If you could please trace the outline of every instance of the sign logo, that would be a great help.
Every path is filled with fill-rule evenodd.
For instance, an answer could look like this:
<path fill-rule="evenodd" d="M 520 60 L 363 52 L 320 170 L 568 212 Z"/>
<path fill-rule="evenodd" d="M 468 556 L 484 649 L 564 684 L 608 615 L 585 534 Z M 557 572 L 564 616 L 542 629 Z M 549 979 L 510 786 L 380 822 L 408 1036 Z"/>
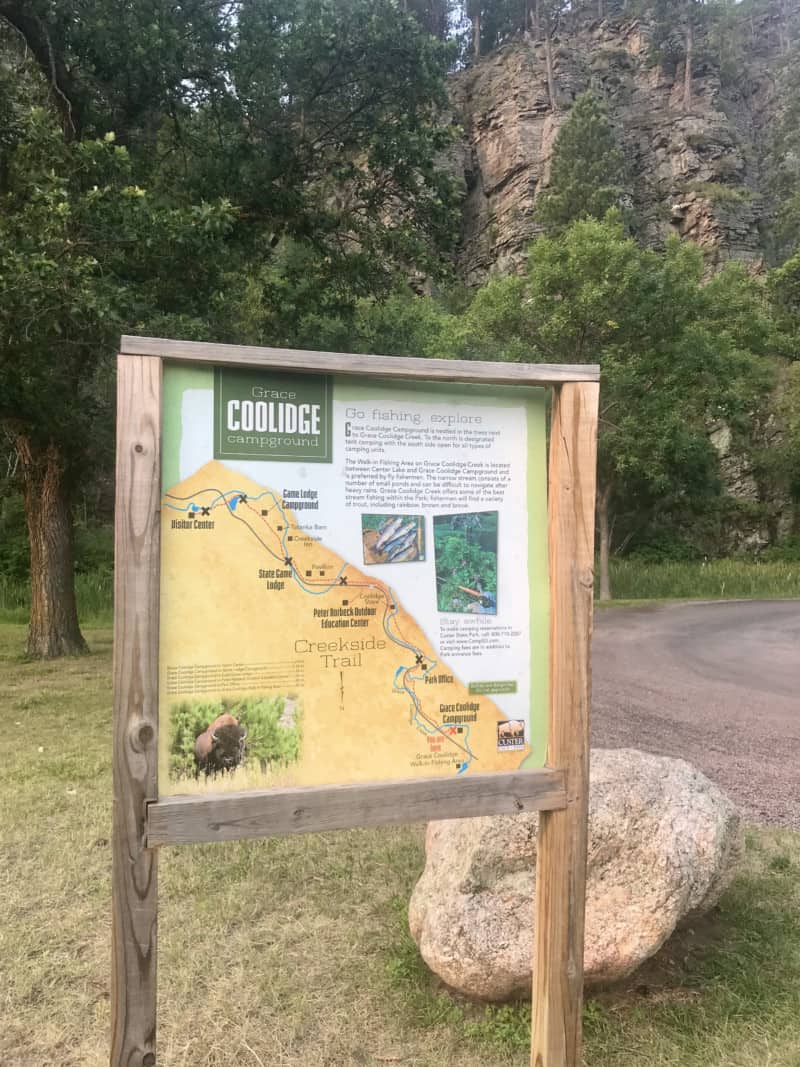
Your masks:
<path fill-rule="evenodd" d="M 267 369 L 216 367 L 214 382 L 214 458 L 332 463 L 332 386 L 330 376 L 288 373 Z"/>
<path fill-rule="evenodd" d="M 522 720 L 507 720 L 498 722 L 497 727 L 497 745 L 498 751 L 521 749 L 525 747 L 524 732 L 524 724 Z"/>

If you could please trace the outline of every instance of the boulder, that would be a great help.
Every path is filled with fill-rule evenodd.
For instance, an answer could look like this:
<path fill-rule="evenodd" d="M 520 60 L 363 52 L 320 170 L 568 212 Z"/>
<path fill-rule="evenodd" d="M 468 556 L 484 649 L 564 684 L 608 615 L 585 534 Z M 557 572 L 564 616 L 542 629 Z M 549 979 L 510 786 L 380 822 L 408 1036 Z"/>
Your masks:
<path fill-rule="evenodd" d="M 715 904 L 731 879 L 743 847 L 739 811 L 721 790 L 687 762 L 631 750 L 598 750 L 591 756 L 585 959 L 585 983 L 599 985 L 625 978 L 664 944 L 678 924 L 703 914 Z M 473 998 L 500 1002 L 530 993 L 534 911 L 534 881 L 538 818 L 536 813 L 431 822 L 426 837 L 426 866 L 412 896 L 409 912 L 410 930 L 427 965 L 451 988 Z"/>

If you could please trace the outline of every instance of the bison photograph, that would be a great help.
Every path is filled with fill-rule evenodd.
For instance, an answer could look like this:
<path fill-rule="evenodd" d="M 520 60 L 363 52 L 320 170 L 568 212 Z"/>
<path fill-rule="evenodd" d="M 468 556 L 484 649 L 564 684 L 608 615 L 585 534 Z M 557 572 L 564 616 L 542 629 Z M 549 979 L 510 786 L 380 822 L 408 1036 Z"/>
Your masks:
<path fill-rule="evenodd" d="M 195 767 L 195 778 L 199 777 L 202 770 L 207 779 L 209 775 L 215 776 L 219 773 L 232 772 L 243 761 L 247 731 L 232 714 L 223 714 L 213 721 L 196 739 L 194 747 Z"/>

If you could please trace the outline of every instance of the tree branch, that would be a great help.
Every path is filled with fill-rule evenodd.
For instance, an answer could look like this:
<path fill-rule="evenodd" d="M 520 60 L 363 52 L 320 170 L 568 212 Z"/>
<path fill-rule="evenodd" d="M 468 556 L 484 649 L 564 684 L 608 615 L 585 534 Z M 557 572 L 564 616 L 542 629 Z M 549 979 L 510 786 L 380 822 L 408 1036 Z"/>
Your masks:
<path fill-rule="evenodd" d="M 81 112 L 76 85 L 70 75 L 63 57 L 54 48 L 47 27 L 39 16 L 28 11 L 24 0 L 0 0 L 0 16 L 21 35 L 48 82 L 61 123 L 66 141 L 76 140 L 80 133 Z"/>

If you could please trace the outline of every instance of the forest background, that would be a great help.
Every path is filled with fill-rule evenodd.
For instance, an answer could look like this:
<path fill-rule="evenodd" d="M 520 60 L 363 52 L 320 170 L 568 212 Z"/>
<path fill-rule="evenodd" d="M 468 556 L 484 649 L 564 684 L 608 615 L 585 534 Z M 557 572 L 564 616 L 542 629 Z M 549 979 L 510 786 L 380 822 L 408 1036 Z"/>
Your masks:
<path fill-rule="evenodd" d="M 115 349 L 121 333 L 320 349 L 451 358 L 599 362 L 602 372 L 598 517 L 601 597 L 610 597 L 610 559 L 704 560 L 736 551 L 797 562 L 800 553 L 800 6 L 787 0 L 697 3 L 693 0 L 598 0 L 569 4 L 559 0 L 267 0 L 0 0 L 0 422 L 4 451 L 0 480 L 0 608 L 29 613 L 28 653 L 48 657 L 84 650 L 75 597 L 74 567 L 107 599 L 110 594 Z M 557 87 L 559 41 L 580 25 L 636 19 L 647 42 L 649 62 L 675 80 L 675 107 L 690 113 L 697 68 L 711 66 L 730 79 L 742 66 L 754 17 L 774 36 L 774 77 L 780 92 L 765 188 L 770 210 L 762 212 L 764 257 L 756 266 L 732 260 L 712 271 L 696 243 L 674 236 L 655 241 L 639 220 L 619 136 L 596 83 L 572 99 L 552 151 L 548 181 L 534 201 L 535 240 L 518 268 L 469 287 L 458 273 L 463 194 L 449 164 L 461 131 L 447 93 L 454 77 L 515 39 L 544 50 L 550 109 L 566 110 Z M 722 426 L 756 477 L 760 499 L 739 500 L 726 486 L 713 436 Z M 755 510 L 767 536 L 756 543 L 734 536 L 740 519 Z"/>

